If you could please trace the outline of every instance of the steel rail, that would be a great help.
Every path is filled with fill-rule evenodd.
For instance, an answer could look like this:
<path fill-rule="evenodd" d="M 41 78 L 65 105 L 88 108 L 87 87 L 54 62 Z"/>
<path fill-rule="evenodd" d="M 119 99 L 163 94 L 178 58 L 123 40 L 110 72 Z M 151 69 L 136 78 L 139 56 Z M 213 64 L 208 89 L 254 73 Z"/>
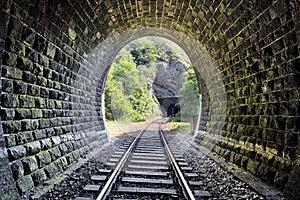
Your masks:
<path fill-rule="evenodd" d="M 139 133 L 131 144 L 127 150 L 123 155 L 120 160 L 115 169 L 106 183 L 100 193 L 96 199 L 97 200 L 104 200 L 110 192 L 112 188 L 112 187 L 116 180 L 118 176 L 122 170 L 130 154 L 137 143 L 139 139 L 142 134 L 154 121 L 153 121 L 150 123 L 141 131 Z"/>
<path fill-rule="evenodd" d="M 180 169 L 167 143 L 160 125 L 160 131 L 159 129 L 160 136 L 166 151 L 174 170 L 177 178 L 178 178 L 179 183 L 181 186 L 182 187 L 185 198 L 189 200 L 195 200 L 195 198 L 186 180 L 183 175 L 183 174 Z"/>

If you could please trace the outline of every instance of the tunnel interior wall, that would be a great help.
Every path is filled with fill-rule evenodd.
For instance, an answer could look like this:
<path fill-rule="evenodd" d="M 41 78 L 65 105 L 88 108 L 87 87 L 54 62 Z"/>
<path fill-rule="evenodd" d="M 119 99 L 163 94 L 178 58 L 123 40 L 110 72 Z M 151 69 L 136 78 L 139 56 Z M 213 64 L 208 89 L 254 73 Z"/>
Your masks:
<path fill-rule="evenodd" d="M 285 196 L 290 199 L 298 198 L 300 190 L 300 184 L 298 180 L 299 168 L 299 147 L 300 143 L 299 132 L 299 105 L 299 71 L 300 67 L 299 56 L 299 2 L 291 1 L 263 2 L 259 5 L 253 3 L 248 5 L 245 1 L 231 10 L 231 25 L 228 31 L 223 32 L 223 36 L 227 37 L 225 44 L 211 44 L 221 40 L 213 33 L 209 38 L 206 34 L 202 40 L 208 39 L 207 43 L 213 51 L 212 55 L 214 59 L 224 77 L 227 99 L 226 124 L 221 130 L 211 121 L 211 107 L 214 103 L 214 99 L 210 98 L 204 99 L 203 118 L 209 119 L 200 124 L 200 131 L 195 141 L 209 148 L 229 161 L 234 163 L 278 189 L 284 192 Z M 222 30 L 219 25 L 220 21 L 210 19 L 209 26 L 217 32 Z M 221 20 L 220 16 L 216 20 Z"/>
<path fill-rule="evenodd" d="M 108 140 L 100 111 L 100 96 L 103 91 L 105 75 L 118 50 L 130 41 L 146 35 L 161 36 L 180 44 L 190 57 L 199 78 L 200 91 L 203 95 L 203 106 L 200 129 L 195 141 L 207 147 L 282 191 L 291 199 L 300 195 L 300 184 L 298 178 L 300 167 L 299 155 L 300 145 L 299 129 L 300 119 L 299 69 L 300 13 L 298 0 L 276 1 L 243 0 L 203 1 L 151 1 L 81 1 L 8 0 L 0 2 L 0 50 L 1 72 L 1 104 L 0 157 L 1 161 L 0 172 L 6 180 L 1 179 L 1 195 L 16 196 L 42 184 L 92 149 L 98 144 Z M 123 37 L 117 35 L 127 30 L 139 29 L 145 27 L 161 27 L 152 31 L 129 33 Z"/>
<path fill-rule="evenodd" d="M 11 185 L 3 182 L 1 198 L 6 195 L 11 197 L 16 196 L 15 192 L 22 194 L 35 186 L 39 186 L 48 180 L 56 176 L 74 162 L 97 146 L 101 145 L 107 140 L 100 114 L 100 101 L 96 99 L 101 91 L 99 84 L 94 77 L 93 68 L 97 68 L 84 57 L 82 44 L 73 41 L 77 37 L 72 24 L 68 24 L 59 16 L 54 13 L 60 12 L 44 2 L 18 1 L 1 1 L 1 12 L 0 16 L 4 23 L 1 22 L 1 46 L 4 50 L 1 57 L 1 82 L 2 86 L 1 99 L 1 120 L 2 130 L 1 137 L 5 139 L 4 146 L 10 170 L 1 171 L 1 177 L 10 172 L 15 183 Z"/>

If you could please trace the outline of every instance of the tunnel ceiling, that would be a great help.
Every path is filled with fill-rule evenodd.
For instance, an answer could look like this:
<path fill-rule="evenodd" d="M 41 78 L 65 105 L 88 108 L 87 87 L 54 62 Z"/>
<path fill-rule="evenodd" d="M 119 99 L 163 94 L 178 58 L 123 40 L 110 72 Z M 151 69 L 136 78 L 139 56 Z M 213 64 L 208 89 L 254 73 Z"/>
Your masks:
<path fill-rule="evenodd" d="M 300 8 L 298 0 L 263 0 L 197 0 L 193 1 L 173 0 L 124 0 L 120 1 L 70 0 L 61 1 L 33 0 L 9 0 L 0 2 L 0 19 L 1 106 L 0 157 L 2 161 L 0 166 L 1 184 L 0 196 L 5 193 L 15 197 L 20 196 L 34 187 L 38 187 L 90 151 L 108 140 L 102 109 L 101 97 L 109 67 L 118 51 L 129 42 L 143 36 L 160 36 L 172 40 L 183 48 L 191 59 L 198 77 L 200 91 L 203 95 L 203 106 L 199 132 L 195 140 L 210 149 L 282 191 L 291 199 L 299 194 L 300 186 L 295 177 L 300 173 L 299 149 L 300 144 L 299 129 L 300 100 L 299 87 Z"/>

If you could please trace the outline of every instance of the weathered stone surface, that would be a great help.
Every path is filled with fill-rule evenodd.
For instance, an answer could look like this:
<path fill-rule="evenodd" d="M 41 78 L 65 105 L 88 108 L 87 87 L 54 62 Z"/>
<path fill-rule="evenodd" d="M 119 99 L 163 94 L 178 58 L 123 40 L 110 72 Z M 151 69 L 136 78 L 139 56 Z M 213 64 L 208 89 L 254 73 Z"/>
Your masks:
<path fill-rule="evenodd" d="M 49 150 L 49 152 L 51 156 L 52 161 L 56 160 L 57 159 L 62 155 L 60 151 L 58 146 L 56 147 L 55 147 Z"/>
<path fill-rule="evenodd" d="M 27 155 L 33 155 L 39 152 L 40 152 L 41 148 L 41 145 L 39 141 L 35 141 L 35 142 L 28 143 L 24 145 L 25 149 L 26 147 Z"/>
<path fill-rule="evenodd" d="M 34 183 L 35 186 L 37 186 L 43 183 L 47 180 L 47 177 L 45 171 L 42 169 L 35 171 L 32 175 L 32 179 Z"/>
<path fill-rule="evenodd" d="M 22 160 L 23 165 L 25 174 L 29 174 L 33 172 L 38 169 L 38 164 L 36 158 L 33 156 L 29 157 L 27 157 L 23 159 Z"/>
<path fill-rule="evenodd" d="M 8 153 L 10 160 L 15 160 L 19 159 L 23 157 L 25 157 L 26 153 L 26 150 L 24 146 L 20 145 L 19 146 L 15 146 L 10 148 L 6 151 L 8 151 Z"/>
<path fill-rule="evenodd" d="M 22 177 L 24 176 L 24 170 L 23 165 L 21 161 L 16 161 L 11 164 L 11 168 L 12 170 L 13 176 L 15 179 L 16 180 L 17 180 Z"/>
<path fill-rule="evenodd" d="M 17 181 L 17 186 L 21 193 L 24 193 L 31 189 L 33 186 L 34 188 L 34 184 L 32 179 L 30 175 L 28 175 L 23 177 Z"/>
<path fill-rule="evenodd" d="M 8 163 L 9 163 L 9 159 L 8 161 L 6 150 L 4 148 L 0 148 L 0 191 L 0 196 L 1 198 L 12 199 L 17 199 L 20 197 L 16 187 L 11 169 L 11 168 Z"/>
<path fill-rule="evenodd" d="M 298 198 L 300 194 L 300 189 L 299 191 L 300 183 L 299 176 L 298 176 L 300 173 L 300 167 L 299 162 L 298 162 L 290 174 L 290 176 L 286 185 L 284 189 L 284 193 L 287 198 L 291 199 Z M 277 182 L 281 188 L 282 184 L 279 184 L 279 182 Z M 283 180 L 286 180 L 286 178 L 285 176 Z M 284 185 L 284 182 L 283 183 Z"/>
<path fill-rule="evenodd" d="M 157 70 L 155 78 L 153 82 L 153 86 L 154 92 L 156 96 L 175 96 L 179 95 L 179 91 L 182 86 L 184 82 L 184 72 L 187 68 L 188 67 L 179 61 L 171 61 L 170 63 L 166 63 L 164 62 L 160 64 L 157 65 Z"/>
<path fill-rule="evenodd" d="M 10 135 L 6 137 L 5 136 L 6 142 L 6 146 L 9 147 L 16 146 L 17 142 L 16 141 L 16 137 L 13 133 L 12 135 Z"/>
<path fill-rule="evenodd" d="M 75 137 L 65 143 L 70 153 L 66 155 L 67 162 L 71 163 L 87 152 L 94 145 L 89 145 L 94 137 L 89 134 L 81 134 L 104 129 L 99 110 L 101 103 L 100 96 L 108 69 L 117 52 L 129 41 L 148 35 L 161 36 L 175 41 L 186 51 L 195 67 L 203 100 L 203 105 L 200 128 L 208 133 L 197 136 L 196 140 L 215 150 L 218 154 L 225 157 L 273 184 L 267 177 L 270 172 L 273 177 L 272 168 L 276 170 L 274 185 L 286 193 L 295 194 L 295 187 L 285 187 L 289 181 L 293 182 L 291 171 L 296 170 L 299 154 L 299 47 L 300 34 L 299 29 L 299 4 L 297 0 L 285 1 L 243 1 L 239 3 L 233 0 L 218 2 L 198 1 L 196 6 L 193 1 L 189 4 L 176 1 L 156 1 L 156 6 L 143 4 L 143 11 L 150 11 L 145 16 L 133 0 L 131 4 L 112 4 L 107 7 L 106 2 L 82 1 L 81 6 L 68 2 L 59 6 L 48 2 L 36 2 L 37 9 L 32 9 L 32 4 L 28 2 L 9 0 L 0 3 L 0 43 L 1 82 L 1 123 L 11 163 L 26 156 L 25 148 L 19 145 L 39 140 L 41 144 L 41 150 L 51 150 L 53 146 L 51 137 L 60 136 L 70 133 Z M 57 160 L 66 153 L 64 146 L 54 141 L 55 148 L 59 148 L 60 154 L 54 149 L 51 156 Z M 67 15 L 60 10 L 75 11 L 70 13 L 84 13 L 85 16 L 75 14 Z M 169 83 L 173 91 L 178 81 L 174 79 Z M 290 164 L 283 164 L 277 160 L 285 160 Z M 144 16 L 143 20 L 137 20 L 136 16 Z M 96 6 L 103 9 L 91 11 Z M 151 28 L 133 30 L 144 26 Z M 232 142 L 238 143 L 240 147 L 235 147 Z M 115 10 L 123 10 L 127 12 L 113 12 Z M 29 188 L 22 188 L 21 193 Z M 51 10 L 57 11 L 54 16 Z M 24 110 L 32 110 L 31 114 Z M 167 71 L 166 76 L 172 72 Z"/>
<path fill-rule="evenodd" d="M 16 136 L 17 144 L 22 144 L 33 141 L 34 139 L 33 134 L 32 136 L 32 132 L 25 132 L 21 134 L 17 134 Z"/>
<path fill-rule="evenodd" d="M 43 151 L 39 153 L 36 156 L 39 168 L 41 168 L 47 165 L 47 164 L 51 163 L 51 156 L 48 151 Z"/>
<path fill-rule="evenodd" d="M 48 138 L 46 139 L 44 139 L 39 142 L 41 142 L 41 146 L 42 150 L 50 149 L 52 147 L 52 143 L 50 139 Z"/>
<path fill-rule="evenodd" d="M 51 138 L 53 145 L 54 146 L 56 146 L 60 144 L 61 142 L 61 140 L 59 136 L 56 136 Z"/>
<path fill-rule="evenodd" d="M 59 171 L 59 169 L 54 163 L 50 163 L 52 164 L 48 165 L 44 168 L 45 170 L 45 172 L 48 178 L 51 178 L 56 176 Z"/>
<path fill-rule="evenodd" d="M 23 119 L 27 119 L 31 117 L 31 111 L 26 109 L 16 109 L 15 112 L 15 118 L 17 119 L 21 119 L 19 120 Z"/>

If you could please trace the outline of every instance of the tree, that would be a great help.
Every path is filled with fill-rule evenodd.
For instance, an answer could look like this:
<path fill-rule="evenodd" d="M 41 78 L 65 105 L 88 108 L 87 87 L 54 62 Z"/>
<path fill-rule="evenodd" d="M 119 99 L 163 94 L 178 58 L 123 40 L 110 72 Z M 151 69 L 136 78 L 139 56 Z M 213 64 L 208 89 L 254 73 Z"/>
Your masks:
<path fill-rule="evenodd" d="M 132 107 L 131 119 L 135 121 L 142 121 L 146 120 L 150 117 L 151 113 L 151 110 L 153 103 L 151 96 L 150 96 L 148 91 L 147 88 L 143 87 L 139 87 L 141 88 L 137 88 L 130 97 L 130 100 Z"/>
<path fill-rule="evenodd" d="M 185 74 L 185 82 L 183 86 L 180 90 L 180 94 L 181 98 L 180 101 L 181 117 L 182 121 L 188 121 L 190 116 L 193 115 L 197 115 L 199 111 L 199 93 L 198 88 L 196 75 L 192 67 L 190 67 Z"/>
<path fill-rule="evenodd" d="M 140 87 L 139 76 L 138 71 L 132 57 L 129 52 L 124 52 L 121 57 L 117 57 L 119 58 L 112 64 L 111 72 L 111 76 L 110 74 L 111 79 L 120 83 L 119 85 L 123 91 L 125 96 L 129 96 L 132 92 L 134 92 L 136 88 Z"/>
<path fill-rule="evenodd" d="M 123 92 L 118 82 L 112 81 L 113 82 L 109 82 L 108 86 L 106 89 L 105 102 L 106 116 L 108 120 L 125 120 L 125 119 L 130 117 L 131 110 L 131 106 L 130 101 L 125 97 Z"/>

